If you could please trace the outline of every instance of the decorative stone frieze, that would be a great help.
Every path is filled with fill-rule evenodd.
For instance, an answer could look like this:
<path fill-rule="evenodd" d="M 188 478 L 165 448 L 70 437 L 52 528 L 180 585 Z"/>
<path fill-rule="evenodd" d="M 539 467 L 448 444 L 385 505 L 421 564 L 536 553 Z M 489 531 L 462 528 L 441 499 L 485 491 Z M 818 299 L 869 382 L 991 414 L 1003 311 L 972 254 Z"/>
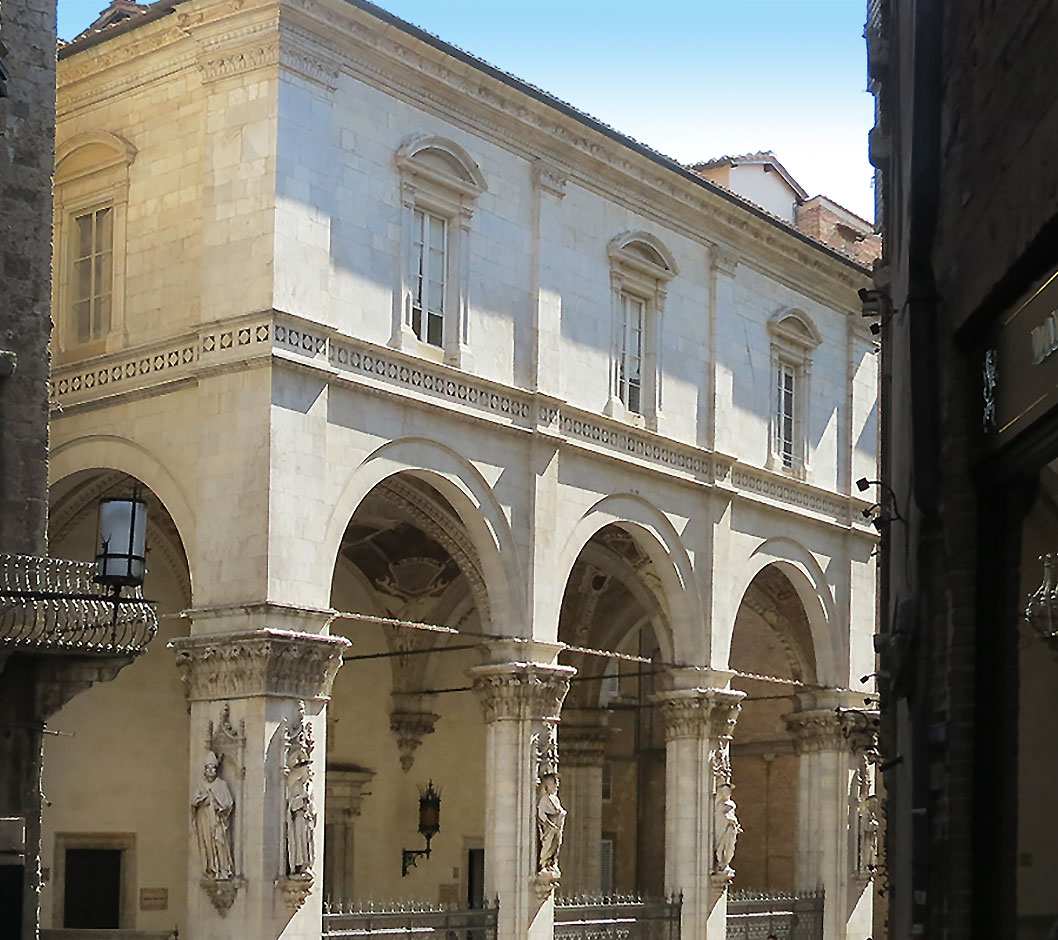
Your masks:
<path fill-rule="evenodd" d="M 351 644 L 345 638 L 266 629 L 255 631 L 173 639 L 168 645 L 176 651 L 176 664 L 192 701 L 243 698 L 254 696 L 271 696 L 310 700 L 328 700 L 334 677 L 341 664 L 342 652 Z"/>
<path fill-rule="evenodd" d="M 555 165 L 538 157 L 533 166 L 533 175 L 535 183 L 543 190 L 550 193 L 560 199 L 564 198 L 568 176 Z"/>
<path fill-rule="evenodd" d="M 562 705 L 569 688 L 569 679 L 577 673 L 574 667 L 533 663 L 506 663 L 474 667 L 468 671 L 486 723 L 505 720 L 528 720 L 533 719 L 558 720 Z"/>
<path fill-rule="evenodd" d="M 729 741 L 733 734 L 745 693 L 737 690 L 727 689 L 688 689 L 659 693 L 651 699 L 658 705 L 665 721 L 666 741 L 680 738 L 708 738 Z"/>
<path fill-rule="evenodd" d="M 877 739 L 878 712 L 873 710 L 837 708 L 833 709 L 817 709 L 795 712 L 786 717 L 788 727 L 795 738 L 800 752 L 827 751 L 846 751 L 857 753 L 875 750 Z"/>
<path fill-rule="evenodd" d="M 419 711 L 414 712 L 396 711 L 390 714 L 390 728 L 397 738 L 401 767 L 406 774 L 413 765 L 415 752 L 421 744 L 424 737 L 434 732 L 436 723 L 439 717 L 436 713 Z"/>

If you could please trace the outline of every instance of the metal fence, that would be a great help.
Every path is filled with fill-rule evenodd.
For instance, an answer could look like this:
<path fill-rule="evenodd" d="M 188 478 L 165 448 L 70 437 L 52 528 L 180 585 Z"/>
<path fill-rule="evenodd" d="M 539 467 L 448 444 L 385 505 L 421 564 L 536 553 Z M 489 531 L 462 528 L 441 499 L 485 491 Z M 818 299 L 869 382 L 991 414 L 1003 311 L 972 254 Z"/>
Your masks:
<path fill-rule="evenodd" d="M 125 596 L 119 597 L 93 581 L 95 564 L 37 556 L 0 554 L 0 648 L 75 650 L 79 652 L 123 655 L 140 653 L 157 632 L 157 620 L 152 604 L 144 599 L 140 588 L 125 589 Z"/>
<path fill-rule="evenodd" d="M 779 940 L 823 940 L 823 890 L 791 894 L 777 893 L 733 892 L 728 896 L 726 940 L 766 940 L 770 935 Z"/>
<path fill-rule="evenodd" d="M 474 909 L 453 906 L 420 904 L 413 902 L 343 904 L 325 901 L 323 921 L 323 938 L 377 938 L 381 940 L 400 940 L 407 938 L 424 940 L 496 940 L 498 906 L 494 904 Z"/>
<path fill-rule="evenodd" d="M 557 897 L 555 901 L 555 917 L 554 932 L 555 940 L 679 940 L 682 901 L 679 896 L 666 899 L 644 899 L 633 896 L 594 897 Z"/>

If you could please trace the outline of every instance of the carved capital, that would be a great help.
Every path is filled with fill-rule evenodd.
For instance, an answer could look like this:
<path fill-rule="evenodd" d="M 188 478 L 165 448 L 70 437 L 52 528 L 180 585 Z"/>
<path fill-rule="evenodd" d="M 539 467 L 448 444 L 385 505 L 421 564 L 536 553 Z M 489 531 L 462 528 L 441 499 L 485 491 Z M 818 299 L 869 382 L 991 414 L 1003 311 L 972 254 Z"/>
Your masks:
<path fill-rule="evenodd" d="M 397 738 L 401 767 L 406 774 L 413 765 L 415 753 L 425 736 L 433 733 L 439 716 L 435 713 L 419 711 L 414 712 L 396 711 L 390 714 L 390 728 Z"/>
<path fill-rule="evenodd" d="M 474 667 L 468 671 L 486 723 L 502 720 L 558 720 L 562 705 L 569 688 L 569 679 L 577 673 L 574 667 L 533 663 L 506 663 Z"/>
<path fill-rule="evenodd" d="M 342 637 L 265 630 L 174 639 L 168 644 L 176 652 L 176 664 L 192 701 L 227 699 L 261 696 L 287 697 L 305 700 L 327 700 L 344 651 L 351 643 Z"/>
<path fill-rule="evenodd" d="M 797 740 L 798 749 L 803 752 L 838 751 L 853 753 L 861 753 L 874 750 L 877 742 L 878 712 L 873 710 L 836 708 L 832 709 L 817 709 L 795 712 L 786 717 L 788 728 Z"/>
<path fill-rule="evenodd" d="M 722 742 L 731 740 L 745 694 L 741 691 L 728 689 L 683 689 L 656 694 L 652 699 L 659 707 L 664 717 L 667 741 L 682 738 L 706 738 Z"/>
<path fill-rule="evenodd" d="M 360 815 L 363 797 L 371 795 L 365 788 L 374 776 L 374 772 L 354 765 L 328 765 L 326 770 L 325 785 L 325 822 L 329 824 L 347 822 Z"/>
<path fill-rule="evenodd" d="M 562 724 L 559 729 L 559 743 L 561 750 L 563 767 L 582 767 L 601 766 L 605 759 L 606 746 L 611 733 L 608 728 L 601 726 L 583 726 Z"/>

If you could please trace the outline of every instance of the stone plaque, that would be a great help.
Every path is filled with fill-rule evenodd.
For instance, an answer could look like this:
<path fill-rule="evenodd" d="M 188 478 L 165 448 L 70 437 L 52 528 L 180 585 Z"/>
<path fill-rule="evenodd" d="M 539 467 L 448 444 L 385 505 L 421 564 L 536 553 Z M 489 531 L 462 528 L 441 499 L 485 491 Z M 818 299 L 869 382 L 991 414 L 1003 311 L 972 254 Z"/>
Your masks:
<path fill-rule="evenodd" d="M 456 883 L 443 883 L 438 885 L 438 902 L 442 904 L 457 904 L 460 899 L 459 885 Z"/>
<path fill-rule="evenodd" d="M 168 888 L 141 888 L 139 895 L 139 909 L 142 911 L 164 911 L 168 909 Z"/>

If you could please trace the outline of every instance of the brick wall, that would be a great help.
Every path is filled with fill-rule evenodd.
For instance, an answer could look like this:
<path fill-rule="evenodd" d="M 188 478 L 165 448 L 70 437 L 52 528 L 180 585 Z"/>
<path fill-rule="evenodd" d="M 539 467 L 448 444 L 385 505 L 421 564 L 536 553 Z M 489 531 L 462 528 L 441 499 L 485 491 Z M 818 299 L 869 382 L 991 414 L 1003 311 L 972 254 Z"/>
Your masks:
<path fill-rule="evenodd" d="M 0 349 L 14 352 L 18 362 L 10 376 L 0 375 L 0 552 L 44 552 L 47 511 L 47 442 L 51 253 L 51 185 L 54 139 L 55 36 L 56 0 L 8 0 L 0 6 L 0 39 L 7 50 L 5 61 L 9 75 L 7 98 L 0 98 Z"/>

